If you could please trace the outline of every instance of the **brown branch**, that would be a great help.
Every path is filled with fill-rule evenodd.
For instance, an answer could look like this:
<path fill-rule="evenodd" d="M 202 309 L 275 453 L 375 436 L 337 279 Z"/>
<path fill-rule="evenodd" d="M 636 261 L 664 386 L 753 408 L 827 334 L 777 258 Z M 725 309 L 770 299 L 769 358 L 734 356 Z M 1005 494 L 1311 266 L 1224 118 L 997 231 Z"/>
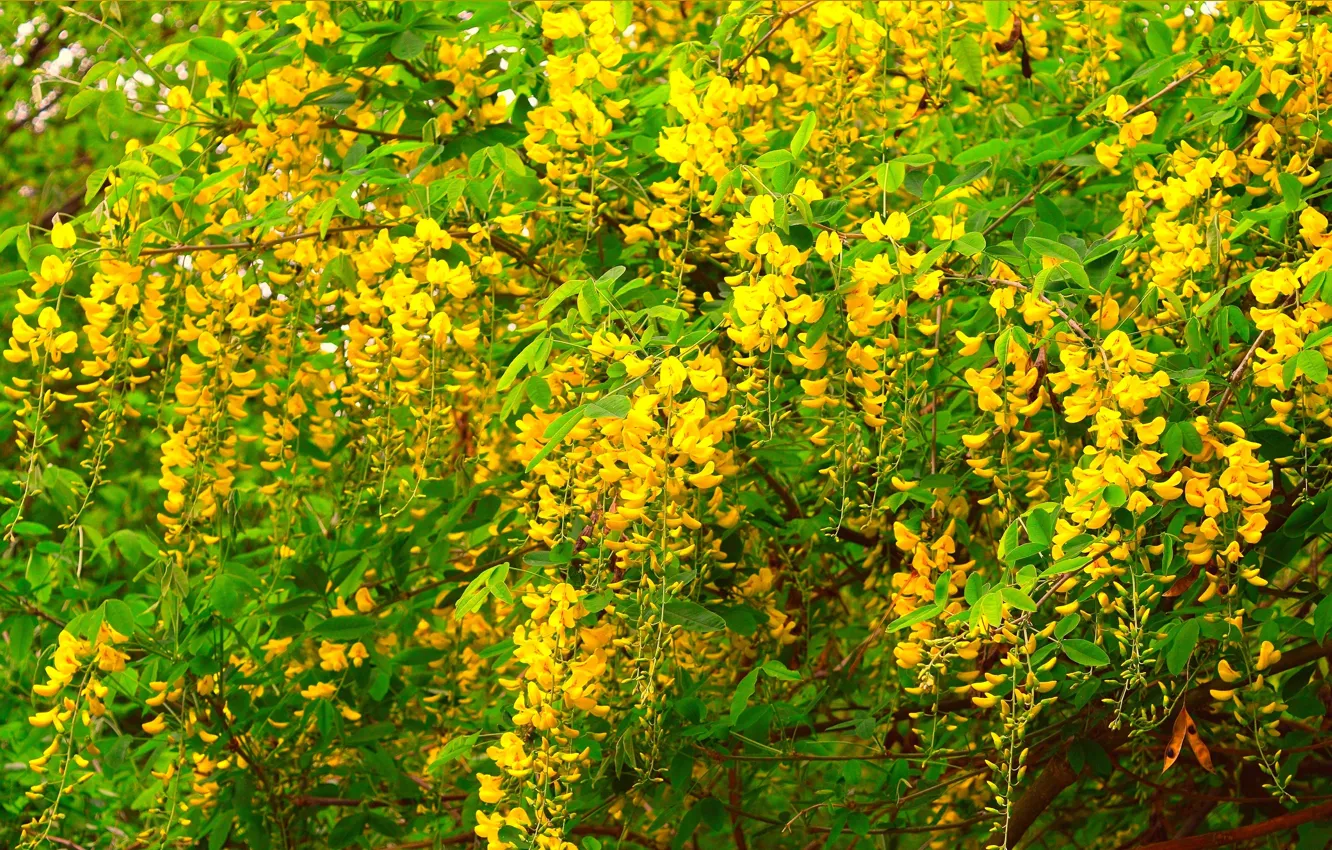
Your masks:
<path fill-rule="evenodd" d="M 727 76 L 732 79 L 741 71 L 749 59 L 788 21 L 797 15 L 815 6 L 820 0 L 810 0 L 806 3 L 781 15 L 773 24 L 769 30 L 750 48 L 732 68 Z"/>
<path fill-rule="evenodd" d="M 1037 776 L 1030 788 L 1014 803 L 1006 832 L 1002 831 L 991 837 L 990 843 L 1013 848 L 1036 820 L 1059 795 L 1076 781 L 1077 775 L 1068 764 L 1066 756 L 1061 755 L 1050 761 Z M 1309 643 L 1284 653 L 1281 659 L 1261 674 L 1270 676 L 1296 668 L 1332 655 L 1332 639 L 1322 643 Z M 1114 731 L 1102 724 L 1093 736 L 1113 759 L 1117 748 L 1127 740 L 1129 731 L 1124 727 Z M 1186 850 L 1190 848 L 1221 846 L 1221 844 L 1174 844 L 1167 842 L 1148 846 L 1160 850 Z M 1186 694 L 1185 699 L 1199 699 L 1207 695 L 1209 684 L 1195 687 Z M 1319 808 L 1326 808 L 1332 813 L 1332 802 Z M 1248 682 L 1238 682 L 1233 687 L 1242 687 Z M 1242 840 L 1241 838 L 1228 839 L 1225 843 Z"/>
<path fill-rule="evenodd" d="M 359 127 L 349 125 L 330 119 L 320 123 L 318 127 L 370 136 L 378 139 L 389 140 L 423 141 L 420 134 L 413 135 Z M 234 132 L 238 130 L 257 129 L 258 125 L 253 122 L 238 120 L 222 126 L 222 129 Z"/>
<path fill-rule="evenodd" d="M 372 808 L 394 806 L 413 806 L 427 804 L 434 802 L 462 802 L 470 796 L 466 793 L 442 794 L 434 798 L 407 798 L 389 801 L 385 800 L 367 800 L 348 798 L 305 795 L 294 797 L 291 801 L 292 805 L 300 807 L 358 807 L 363 805 Z"/>
<path fill-rule="evenodd" d="M 322 236 L 316 230 L 305 230 L 267 240 L 218 243 L 183 244 L 142 250 L 139 256 L 153 256 L 174 255 L 210 251 L 251 251 L 262 252 L 278 245 L 310 238 L 326 239 L 330 235 L 351 232 L 375 231 L 398 225 L 404 222 L 386 222 L 374 224 L 340 225 L 328 228 Z M 491 235 L 490 242 L 496 250 L 508 255 L 524 266 L 558 283 L 563 283 L 559 276 L 541 266 L 519 247 L 506 239 Z M 450 231 L 450 236 L 467 242 L 474 234 L 464 231 Z"/>
<path fill-rule="evenodd" d="M 18 611 L 37 617 L 53 625 L 58 628 L 63 629 L 66 624 L 57 618 L 41 609 L 39 606 L 27 602 L 23 597 L 16 593 L 5 591 L 15 599 L 19 604 Z"/>
<path fill-rule="evenodd" d="M 1108 358 L 1096 339 L 1089 335 L 1087 331 L 1062 308 L 1058 303 L 1042 293 L 1037 296 L 1040 301 L 1048 306 L 1069 325 L 1071 330 L 1097 351 L 1100 355 L 1108 373 L 1110 369 Z M 1021 282 L 998 278 L 953 276 L 946 276 L 946 279 L 978 281 L 994 285 L 1003 285 L 1025 292 L 1031 292 L 1030 288 Z"/>
<path fill-rule="evenodd" d="M 1258 838 L 1277 832 L 1293 829 L 1303 824 L 1324 819 L 1332 819 L 1332 801 L 1256 824 L 1189 837 L 1157 842 L 1142 846 L 1137 850 L 1208 850 Z"/>
<path fill-rule="evenodd" d="M 341 225 L 328 228 L 324 236 L 320 236 L 318 231 L 303 231 L 263 241 L 249 241 L 209 244 L 183 244 L 159 248 L 142 249 L 139 256 L 156 256 L 192 253 L 207 251 L 264 251 L 274 246 L 309 238 L 325 239 L 329 235 L 347 232 L 369 231 L 382 229 L 396 225 L 401 222 L 355 225 Z"/>
<path fill-rule="evenodd" d="M 1069 173 L 1068 166 L 1061 164 L 983 230 L 981 234 L 987 236 L 1016 212 L 1034 200 L 1035 196 L 1047 185 L 1057 178 L 1061 178 Z M 1123 117 L 1129 117 L 1144 109 L 1159 98 L 1163 97 L 1209 68 L 1215 63 L 1216 58 L 1212 58 L 1208 63 L 1165 86 L 1159 91 L 1149 96 L 1127 111 Z"/>
<path fill-rule="evenodd" d="M 1198 68 L 1173 81 L 1154 94 L 1149 96 L 1125 112 L 1124 117 L 1129 117 L 1144 109 L 1156 100 L 1168 94 L 1172 91 L 1210 68 L 1215 64 L 1219 57 L 1213 57 Z"/>
<path fill-rule="evenodd" d="M 878 544 L 878 539 L 867 535 L 854 529 L 844 526 L 839 526 L 836 530 L 835 536 L 842 541 L 857 544 L 869 550 Z"/>
<path fill-rule="evenodd" d="M 1063 177 L 1067 172 L 1067 167 L 1061 164 L 1040 181 L 1025 195 L 1010 207 L 982 231 L 982 236 L 987 236 L 1017 211 L 1032 201 L 1043 188 L 1057 177 Z"/>
<path fill-rule="evenodd" d="M 992 835 L 988 844 L 995 844 L 1007 848 L 1014 848 L 1026 832 L 1060 793 L 1073 784 L 1077 777 L 1066 757 L 1061 755 L 1052 760 L 1043 768 L 1027 791 L 1013 803 L 1008 820 L 1003 829 Z"/>
<path fill-rule="evenodd" d="M 968 819 L 955 822 L 930 825 L 895 827 L 870 828 L 865 834 L 874 835 L 914 834 L 950 831 L 963 829 L 993 818 L 991 814 L 981 814 Z M 768 824 L 789 827 L 789 822 L 763 816 L 723 803 L 723 807 L 735 815 Z M 805 832 L 826 834 L 832 832 L 832 828 L 825 826 L 804 826 Z"/>
<path fill-rule="evenodd" d="M 735 850 L 749 850 L 744 829 L 739 816 L 744 814 L 738 807 L 743 797 L 738 769 L 734 764 L 728 767 L 728 785 L 730 806 L 726 806 L 731 813 L 732 837 Z"/>
<path fill-rule="evenodd" d="M 804 515 L 803 510 L 791 492 L 754 457 L 748 456 L 754 469 L 757 470 L 769 487 L 778 497 L 786 508 L 784 518 L 789 521 L 803 519 Z"/>
<path fill-rule="evenodd" d="M 1129 769 L 1117 757 L 1113 759 L 1116 768 L 1133 780 L 1164 794 L 1177 795 L 1217 803 L 1240 804 L 1255 804 L 1270 803 L 1274 801 L 1274 797 L 1242 796 L 1230 796 L 1210 793 L 1179 785 L 1169 786 L 1156 782 Z M 1324 795 L 1313 799 L 1332 799 Z M 1218 748 L 1212 748 L 1212 752 L 1218 752 Z M 1282 754 L 1291 752 L 1283 749 Z"/>
<path fill-rule="evenodd" d="M 660 850 L 667 846 L 648 837 L 619 826 L 578 825 L 568 831 L 575 836 L 584 835 L 615 837 L 622 842 L 631 842 L 653 850 Z M 383 846 L 378 850 L 420 850 L 431 847 L 469 844 L 476 840 L 476 835 L 470 830 L 466 832 L 444 837 L 397 843 Z"/>
<path fill-rule="evenodd" d="M 1247 372 L 1248 365 L 1259 347 L 1268 334 L 1268 330 L 1264 329 L 1258 335 L 1228 377 L 1228 384 L 1211 417 L 1213 421 L 1217 420 L 1231 401 L 1236 390 Z"/>

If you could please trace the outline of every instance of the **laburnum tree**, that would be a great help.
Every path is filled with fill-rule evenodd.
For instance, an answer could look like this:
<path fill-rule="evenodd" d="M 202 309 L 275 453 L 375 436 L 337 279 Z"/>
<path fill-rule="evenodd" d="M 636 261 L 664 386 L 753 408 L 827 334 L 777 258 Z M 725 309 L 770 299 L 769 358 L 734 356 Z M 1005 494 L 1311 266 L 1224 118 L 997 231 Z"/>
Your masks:
<path fill-rule="evenodd" d="M 361 2 L 5 4 L 2 11 L 0 478 L 0 846 L 78 850 L 370 848 L 1157 848 L 1322 848 L 1332 842 L 1332 606 L 1325 560 L 1332 543 L 1332 233 L 1329 229 L 1332 15 L 1324 2 L 477 2 Z"/>

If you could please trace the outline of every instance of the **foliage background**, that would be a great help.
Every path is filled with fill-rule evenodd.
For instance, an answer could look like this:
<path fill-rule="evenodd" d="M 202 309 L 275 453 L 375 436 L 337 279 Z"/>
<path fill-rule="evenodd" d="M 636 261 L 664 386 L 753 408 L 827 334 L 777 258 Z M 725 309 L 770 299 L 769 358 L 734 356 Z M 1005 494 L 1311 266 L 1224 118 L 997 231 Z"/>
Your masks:
<path fill-rule="evenodd" d="M 1330 832 L 1327 544 L 1329 505 L 1328 107 L 1332 49 L 1325 3 L 784 2 L 3 4 L 0 8 L 0 251 L 6 321 L 0 488 L 3 498 L 0 845 L 74 847 L 895 847 L 1327 846 Z"/>

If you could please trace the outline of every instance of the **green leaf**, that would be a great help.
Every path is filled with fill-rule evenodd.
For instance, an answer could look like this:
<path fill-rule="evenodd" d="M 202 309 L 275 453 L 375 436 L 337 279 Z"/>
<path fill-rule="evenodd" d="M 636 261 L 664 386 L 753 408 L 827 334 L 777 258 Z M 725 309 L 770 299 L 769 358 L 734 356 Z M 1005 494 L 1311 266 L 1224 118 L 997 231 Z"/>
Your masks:
<path fill-rule="evenodd" d="M 1332 629 L 1332 593 L 1323 598 L 1315 610 L 1313 618 L 1314 634 L 1318 641 L 1323 641 Z"/>
<path fill-rule="evenodd" d="M 536 349 L 545 337 L 544 332 L 531 341 L 524 348 L 509 364 L 499 379 L 496 385 L 497 390 L 502 391 L 507 390 L 514 382 L 521 371 L 528 363 Z"/>
<path fill-rule="evenodd" d="M 192 39 L 189 43 L 187 55 L 192 59 L 218 63 L 225 68 L 238 61 L 244 63 L 243 54 L 232 44 L 222 39 L 209 36 L 200 36 Z"/>
<path fill-rule="evenodd" d="M 790 148 L 792 157 L 799 158 L 810 139 L 817 122 L 816 113 L 811 111 L 805 117 L 794 135 Z"/>
<path fill-rule="evenodd" d="M 1008 20 L 1011 8 L 1011 0 L 984 0 L 984 8 L 988 30 L 992 32 L 1000 32 L 1006 36 L 1007 32 L 1003 29 Z"/>
<path fill-rule="evenodd" d="M 1231 94 L 1224 103 L 1224 109 L 1242 108 L 1247 107 L 1253 96 L 1262 83 L 1262 72 L 1261 68 L 1255 68 Z"/>
<path fill-rule="evenodd" d="M 208 840 L 208 850 L 220 850 L 225 844 L 231 832 L 235 816 L 234 812 L 228 811 L 217 815 L 210 829 Z"/>
<path fill-rule="evenodd" d="M 116 631 L 127 637 L 132 637 L 136 632 L 134 615 L 128 604 L 118 598 L 104 602 L 104 610 L 105 621 Z"/>
<path fill-rule="evenodd" d="M 986 247 L 985 237 L 976 231 L 964 234 L 953 241 L 952 246 L 954 250 L 967 256 L 974 257 L 983 252 Z"/>
<path fill-rule="evenodd" d="M 479 737 L 475 732 L 464 736 L 455 737 L 442 747 L 433 760 L 432 766 L 442 766 L 469 756 L 473 749 Z"/>
<path fill-rule="evenodd" d="M 734 726 L 743 712 L 755 689 L 760 670 L 756 668 L 752 670 L 739 682 L 731 699 L 729 717 L 729 725 Z"/>
<path fill-rule="evenodd" d="M 230 617 L 239 614 L 244 605 L 248 589 L 244 582 L 231 575 L 221 575 L 214 578 L 209 585 L 209 598 L 214 609 L 221 615 Z"/>
<path fill-rule="evenodd" d="M 618 265 L 606 270 L 594 283 L 598 285 L 613 283 L 619 279 L 626 271 L 626 267 L 622 265 Z"/>
<path fill-rule="evenodd" d="M 1105 487 L 1103 491 L 1103 496 L 1108 505 L 1114 508 L 1119 508 L 1126 504 L 1127 496 L 1123 488 L 1118 485 L 1112 484 Z"/>
<path fill-rule="evenodd" d="M 731 194 L 732 190 L 740 184 L 743 178 L 743 171 L 738 167 L 729 172 L 719 181 L 708 208 L 708 213 L 716 213 L 727 200 Z"/>
<path fill-rule="evenodd" d="M 931 603 L 894 620 L 884 630 L 889 633 L 906 628 L 933 618 L 942 612 L 941 606 Z"/>
<path fill-rule="evenodd" d="M 351 615 L 339 617 L 331 617 L 318 624 L 311 632 L 312 637 L 338 641 L 359 639 L 372 631 L 378 621 L 374 618 L 363 615 Z"/>
<path fill-rule="evenodd" d="M 633 406 L 627 396 L 615 394 L 587 403 L 584 407 L 584 417 L 589 418 L 611 418 L 622 419 L 626 417 Z"/>
<path fill-rule="evenodd" d="M 97 125 L 105 139 L 110 139 L 113 128 L 121 122 L 127 107 L 127 99 L 123 92 L 116 90 L 106 91 L 101 99 L 96 114 Z M 129 161 L 127 160 L 121 164 L 122 170 Z"/>
<path fill-rule="evenodd" d="M 772 150 L 758 157 L 754 163 L 756 167 L 763 169 L 769 169 L 793 162 L 794 158 L 792 154 L 789 150 Z"/>
<path fill-rule="evenodd" d="M 1007 603 L 1010 607 L 1020 610 L 1030 612 L 1037 610 L 1037 606 L 1030 596 L 1018 588 L 1011 587 L 1007 587 L 1002 589 L 1001 593 L 1003 601 Z"/>
<path fill-rule="evenodd" d="M 1040 573 L 1039 578 L 1048 578 L 1080 570 L 1094 559 L 1090 556 L 1082 556 L 1068 557 L 1057 562 Z"/>
<path fill-rule="evenodd" d="M 424 40 L 411 29 L 406 29 L 399 33 L 393 40 L 391 50 L 394 56 L 405 61 L 410 61 L 415 59 L 423 53 L 426 45 Z"/>
<path fill-rule="evenodd" d="M 899 161 L 892 161 L 876 167 L 873 172 L 874 179 L 883 191 L 890 193 L 897 191 L 903 184 L 906 174 L 906 165 Z"/>
<path fill-rule="evenodd" d="M 983 74 L 983 65 L 980 45 L 971 35 L 967 34 L 954 41 L 951 46 L 952 55 L 964 80 L 974 87 L 981 85 Z"/>
<path fill-rule="evenodd" d="M 1104 666 L 1110 663 L 1109 657 L 1103 649 L 1090 641 L 1079 639 L 1067 639 L 1062 642 L 1063 651 L 1071 660 L 1082 666 L 1093 667 Z"/>
<path fill-rule="evenodd" d="M 526 471 L 530 472 L 572 431 L 584 416 L 584 406 L 579 406 L 563 414 L 551 423 L 546 429 L 543 436 L 547 441 L 527 465 Z"/>
<path fill-rule="evenodd" d="M 780 660 L 769 660 L 762 665 L 762 671 L 773 678 L 788 681 L 800 681 L 801 677 L 799 673 L 788 669 Z"/>
<path fill-rule="evenodd" d="M 1295 358 L 1298 370 L 1307 377 L 1315 384 L 1323 384 L 1328 378 L 1328 368 L 1320 351 L 1312 350 L 1303 350 Z"/>
<path fill-rule="evenodd" d="M 719 615 L 699 604 L 689 600 L 671 600 L 666 603 L 663 610 L 663 620 L 669 625 L 678 625 L 689 631 L 701 632 L 720 631 L 726 629 L 726 621 Z"/>
<path fill-rule="evenodd" d="M 487 570 L 486 587 L 490 593 L 507 604 L 511 604 L 515 598 L 506 583 L 509 568 L 508 564 L 502 564 Z"/>
<path fill-rule="evenodd" d="M 992 590 L 984 595 L 978 603 L 977 608 L 986 626 L 992 628 L 1001 625 L 1003 618 L 1002 605 L 1003 601 L 1002 594 L 997 590 Z"/>
<path fill-rule="evenodd" d="M 1199 620 L 1195 618 L 1184 621 L 1175 632 L 1166 655 L 1167 665 L 1172 675 L 1179 675 L 1185 669 L 1199 639 L 1200 631 Z"/>
<path fill-rule="evenodd" d="M 952 159 L 952 165 L 961 166 L 998 156 L 1006 151 L 1012 150 L 1013 145 L 1010 139 L 995 139 L 974 146 L 963 151 Z"/>
<path fill-rule="evenodd" d="M 99 101 L 105 93 L 97 89 L 85 89 L 80 91 L 71 98 L 67 106 L 66 113 L 66 118 L 72 118 L 81 112 L 93 103 Z"/>
<path fill-rule="evenodd" d="M 1000 540 L 997 547 L 997 555 L 1001 561 L 1008 563 L 1011 552 L 1016 549 L 1019 543 L 1021 528 L 1020 520 L 1014 520 L 1005 531 Z M 999 354 L 998 347 L 995 354 Z M 1001 357 L 999 362 L 1004 362 Z"/>
<path fill-rule="evenodd" d="M 1299 208 L 1302 202 L 1302 195 L 1303 187 L 1299 181 L 1294 175 L 1282 172 L 1277 176 L 1283 200 L 1283 205 L 1288 212 L 1293 212 Z"/>
<path fill-rule="evenodd" d="M 456 620 L 468 614 L 477 612 L 490 593 L 490 578 L 495 568 L 490 567 L 475 576 L 464 589 L 454 606 L 454 616 Z"/>
<path fill-rule="evenodd" d="M 1053 240 L 1028 235 L 1023 245 L 1029 247 L 1042 257 L 1048 257 L 1076 264 L 1081 265 L 1081 259 L 1073 248 Z"/>
<path fill-rule="evenodd" d="M 538 312 L 539 318 L 545 318 L 558 306 L 581 289 L 588 281 L 580 279 L 573 279 L 561 283 L 544 302 Z"/>
<path fill-rule="evenodd" d="M 951 571 L 943 571 L 936 582 L 934 598 L 934 604 L 941 610 L 947 606 L 951 584 Z"/>

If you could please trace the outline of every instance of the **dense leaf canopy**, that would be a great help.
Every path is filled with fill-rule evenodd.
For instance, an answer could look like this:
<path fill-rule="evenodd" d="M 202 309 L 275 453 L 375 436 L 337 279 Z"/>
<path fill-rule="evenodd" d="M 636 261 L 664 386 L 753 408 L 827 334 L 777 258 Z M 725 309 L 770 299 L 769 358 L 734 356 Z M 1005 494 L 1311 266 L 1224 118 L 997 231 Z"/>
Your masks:
<path fill-rule="evenodd" d="M 0 537 L 0 762 L 0 846 L 94 848 L 784 848 L 1325 846 L 1332 839 L 1328 535 L 1332 530 L 1332 238 L 1328 220 L 1332 15 L 1318 2 L 370 2 L 5 4 L 0 10 L 0 276 Z"/>

